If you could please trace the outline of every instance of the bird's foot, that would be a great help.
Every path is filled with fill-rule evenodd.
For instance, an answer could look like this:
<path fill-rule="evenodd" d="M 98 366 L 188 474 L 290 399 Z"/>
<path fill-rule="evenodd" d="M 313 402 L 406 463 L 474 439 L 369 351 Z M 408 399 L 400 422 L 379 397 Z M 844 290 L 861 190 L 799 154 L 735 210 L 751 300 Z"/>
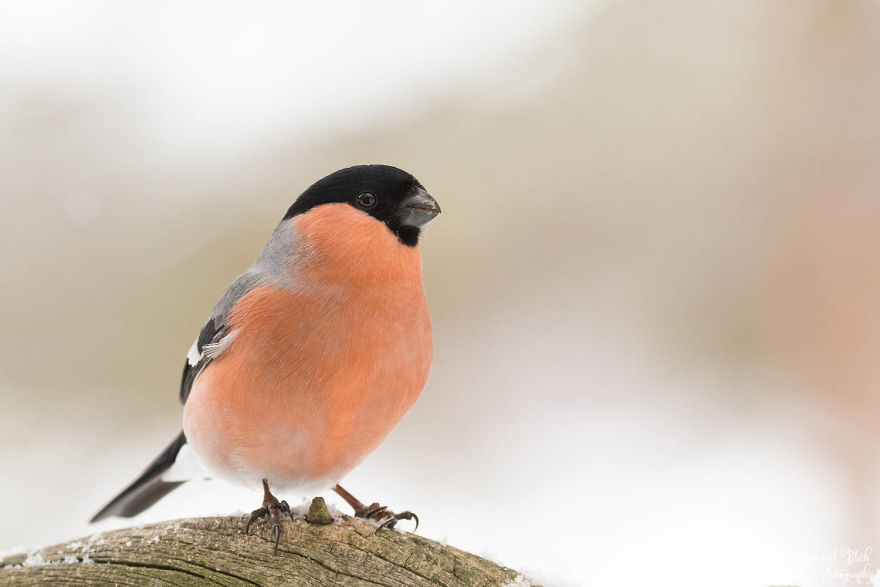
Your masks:
<path fill-rule="evenodd" d="M 283 500 L 279 501 L 275 496 L 270 493 L 267 480 L 263 480 L 264 493 L 263 506 L 253 511 L 250 515 L 245 527 L 245 534 L 247 534 L 252 523 L 263 518 L 268 518 L 271 523 L 271 527 L 275 538 L 273 553 L 277 553 L 281 531 L 281 520 L 282 514 L 286 514 L 292 521 L 293 517 L 290 508 L 287 502 Z"/>
<path fill-rule="evenodd" d="M 419 523 L 419 518 L 413 513 L 409 511 L 405 511 L 400 513 L 395 513 L 387 508 L 376 503 L 366 506 L 338 484 L 333 489 L 340 496 L 355 510 L 355 517 L 379 522 L 379 529 L 386 528 L 394 528 L 399 520 L 415 520 L 415 527 L 413 533 L 417 530 Z"/>
<path fill-rule="evenodd" d="M 373 520 L 379 523 L 379 529 L 387 528 L 392 530 L 399 520 L 415 520 L 415 525 L 413 532 L 417 530 L 419 523 L 419 519 L 417 515 L 412 512 L 407 511 L 396 513 L 388 509 L 387 506 L 382 506 L 377 503 L 355 509 L 355 517 L 361 518 L 367 520 Z"/>

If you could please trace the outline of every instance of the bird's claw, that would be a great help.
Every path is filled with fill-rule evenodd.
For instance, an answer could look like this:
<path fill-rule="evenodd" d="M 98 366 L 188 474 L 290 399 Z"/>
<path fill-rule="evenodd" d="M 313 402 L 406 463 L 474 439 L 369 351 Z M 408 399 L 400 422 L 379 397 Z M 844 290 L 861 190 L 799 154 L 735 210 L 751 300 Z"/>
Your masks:
<path fill-rule="evenodd" d="M 279 504 L 279 508 L 281 512 L 287 514 L 291 521 L 293 520 L 293 515 L 290 508 L 289 504 L 285 500 L 281 500 Z"/>
<path fill-rule="evenodd" d="M 405 511 L 400 513 L 395 513 L 387 508 L 387 506 L 381 506 L 376 502 L 355 512 L 355 516 L 361 518 L 368 520 L 372 520 L 380 523 L 378 529 L 393 529 L 399 520 L 415 520 L 415 526 L 412 532 L 417 530 L 419 523 L 419 519 L 417 515 L 409 511 Z"/>
<path fill-rule="evenodd" d="M 417 515 L 409 511 L 405 511 L 403 512 L 394 514 L 386 521 L 380 524 L 379 529 L 387 528 L 391 529 L 395 528 L 396 524 L 399 520 L 415 520 L 415 526 L 412 531 L 414 533 L 417 529 L 419 525 L 419 519 Z"/>
<path fill-rule="evenodd" d="M 288 503 L 284 500 L 279 501 L 268 492 L 268 488 L 266 488 L 266 494 L 264 498 L 263 506 L 253 511 L 250 515 L 245 527 L 245 534 L 247 534 L 252 523 L 257 520 L 263 518 L 268 517 L 271 524 L 271 528 L 275 539 L 274 544 L 273 553 L 277 554 L 281 532 L 281 522 L 282 514 L 286 514 L 293 521 L 293 516 Z"/>
<path fill-rule="evenodd" d="M 280 539 L 280 535 L 281 531 L 280 522 L 274 521 L 272 526 L 273 534 L 274 532 L 275 540 L 273 549 L 273 553 L 277 553 L 277 551 Z"/>
<path fill-rule="evenodd" d="M 259 519 L 268 515 L 268 508 L 262 507 L 252 511 L 246 524 L 244 533 L 248 535 L 249 529 L 253 522 Z"/>
<path fill-rule="evenodd" d="M 387 511 L 387 506 L 381 506 L 377 503 L 374 503 L 369 506 L 367 506 L 363 512 L 356 512 L 356 517 L 361 517 L 364 519 L 373 519 L 378 520 L 385 516 L 381 515 Z"/>

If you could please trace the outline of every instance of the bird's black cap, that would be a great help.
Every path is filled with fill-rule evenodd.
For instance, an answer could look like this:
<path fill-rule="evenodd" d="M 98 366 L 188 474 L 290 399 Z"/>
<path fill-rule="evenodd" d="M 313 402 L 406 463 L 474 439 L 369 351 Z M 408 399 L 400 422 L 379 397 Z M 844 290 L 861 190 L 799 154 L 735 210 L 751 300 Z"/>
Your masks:
<path fill-rule="evenodd" d="M 439 206 L 414 176 L 396 167 L 385 165 L 359 165 L 337 171 L 316 182 L 300 195 L 284 216 L 285 220 L 307 212 L 317 206 L 333 203 L 346 203 L 372 216 L 382 222 L 407 246 L 415 246 L 418 242 L 420 229 L 440 212 Z"/>

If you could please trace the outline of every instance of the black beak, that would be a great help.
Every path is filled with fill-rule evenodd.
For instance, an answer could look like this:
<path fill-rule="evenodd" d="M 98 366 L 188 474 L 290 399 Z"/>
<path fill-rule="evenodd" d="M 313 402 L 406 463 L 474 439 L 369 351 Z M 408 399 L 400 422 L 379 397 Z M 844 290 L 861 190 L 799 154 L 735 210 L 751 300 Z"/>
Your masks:
<path fill-rule="evenodd" d="M 421 228 L 429 222 L 442 211 L 435 199 L 431 196 L 422 188 L 416 187 L 412 191 L 401 203 L 398 210 L 399 221 L 401 226 L 409 226 Z"/>

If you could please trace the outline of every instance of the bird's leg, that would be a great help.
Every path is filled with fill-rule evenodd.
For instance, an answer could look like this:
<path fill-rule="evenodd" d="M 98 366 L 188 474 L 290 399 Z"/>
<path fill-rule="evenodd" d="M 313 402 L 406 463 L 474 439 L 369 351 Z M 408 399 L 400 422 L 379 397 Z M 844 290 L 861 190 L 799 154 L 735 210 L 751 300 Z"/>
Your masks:
<path fill-rule="evenodd" d="M 372 519 L 380 523 L 380 528 L 393 528 L 399 520 L 415 520 L 415 527 L 413 533 L 418 528 L 419 522 L 418 516 L 410 511 L 406 511 L 399 513 L 394 512 L 376 502 L 366 506 L 341 486 L 337 484 L 333 489 L 341 497 L 355 510 L 355 517 L 366 519 Z"/>
<path fill-rule="evenodd" d="M 270 492 L 267 479 L 262 480 L 264 492 L 263 505 L 251 513 L 245 528 L 245 534 L 247 534 L 252 523 L 255 521 L 264 517 L 268 517 L 272 525 L 275 540 L 273 552 L 277 554 L 281 530 L 281 514 L 286 513 L 292 521 L 293 517 L 289 506 L 287 502 L 283 500 L 280 501 Z"/>

